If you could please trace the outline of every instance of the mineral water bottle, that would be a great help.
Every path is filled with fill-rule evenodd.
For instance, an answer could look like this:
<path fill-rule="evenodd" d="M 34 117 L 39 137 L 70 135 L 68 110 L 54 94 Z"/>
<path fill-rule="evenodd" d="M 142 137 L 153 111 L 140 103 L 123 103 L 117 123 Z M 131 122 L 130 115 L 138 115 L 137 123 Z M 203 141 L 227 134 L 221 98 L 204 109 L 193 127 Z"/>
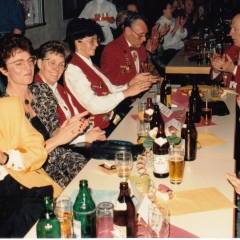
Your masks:
<path fill-rule="evenodd" d="M 60 223 L 56 216 L 55 216 L 54 212 L 52 208 L 51 201 L 49 196 L 45 196 L 47 197 L 44 197 L 44 203 L 45 205 L 44 210 L 38 222 L 37 227 L 37 238 L 61 238 L 61 230 Z"/>
<path fill-rule="evenodd" d="M 73 213 L 74 217 L 73 222 L 73 226 L 74 238 L 96 238 L 96 207 L 94 202 L 89 192 L 88 187 L 88 181 L 86 180 L 80 180 L 80 185 L 79 183 L 80 189 L 78 195 L 73 206 Z"/>

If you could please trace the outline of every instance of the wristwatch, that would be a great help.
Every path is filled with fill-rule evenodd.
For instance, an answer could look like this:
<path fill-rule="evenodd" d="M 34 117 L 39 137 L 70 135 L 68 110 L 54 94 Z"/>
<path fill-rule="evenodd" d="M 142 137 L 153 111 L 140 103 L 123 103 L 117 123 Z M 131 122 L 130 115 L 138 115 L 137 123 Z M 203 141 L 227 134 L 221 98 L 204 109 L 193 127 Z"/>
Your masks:
<path fill-rule="evenodd" d="M 0 165 L 7 165 L 7 164 L 9 160 L 9 154 L 8 154 L 5 152 L 2 153 L 7 157 L 7 158 L 5 162 L 6 163 L 1 164 L 0 162 Z"/>

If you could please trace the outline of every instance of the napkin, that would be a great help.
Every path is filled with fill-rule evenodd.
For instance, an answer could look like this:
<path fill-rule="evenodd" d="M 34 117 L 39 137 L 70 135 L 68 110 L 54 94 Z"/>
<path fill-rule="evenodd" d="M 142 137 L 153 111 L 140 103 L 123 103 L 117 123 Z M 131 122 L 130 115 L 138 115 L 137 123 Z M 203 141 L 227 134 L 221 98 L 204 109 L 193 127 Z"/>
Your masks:
<path fill-rule="evenodd" d="M 227 143 L 214 135 L 215 134 L 209 133 L 198 133 L 198 142 L 200 143 L 201 147 L 217 146 L 226 144 Z"/>

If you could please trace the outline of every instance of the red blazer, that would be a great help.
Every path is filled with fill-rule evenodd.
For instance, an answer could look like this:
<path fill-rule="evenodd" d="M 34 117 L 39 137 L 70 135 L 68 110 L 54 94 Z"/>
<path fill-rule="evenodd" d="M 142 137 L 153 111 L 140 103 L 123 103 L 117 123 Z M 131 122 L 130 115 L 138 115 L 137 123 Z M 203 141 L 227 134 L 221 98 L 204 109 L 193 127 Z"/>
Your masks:
<path fill-rule="evenodd" d="M 137 73 L 132 54 L 127 42 L 123 34 L 119 38 L 109 43 L 104 49 L 101 56 L 101 69 L 105 76 L 110 80 L 113 85 L 123 85 L 127 83 L 135 77 Z M 142 68 L 140 72 L 142 72 L 146 69 L 148 72 L 146 63 L 147 57 L 146 51 L 143 45 L 138 50 L 138 54 L 140 61 L 140 67 Z"/>
<path fill-rule="evenodd" d="M 57 84 L 57 89 L 62 98 L 66 104 L 66 106 L 69 110 L 71 112 L 71 116 L 74 116 L 74 110 L 72 105 L 70 101 L 69 102 L 68 94 L 63 87 L 59 84 Z M 67 119 L 64 113 L 59 105 L 58 104 L 57 112 L 59 119 L 60 124 L 61 126 L 66 119 Z M 39 74 L 37 73 L 34 78 L 34 82 L 43 82 L 43 81 Z"/>
<path fill-rule="evenodd" d="M 228 54 L 231 57 L 232 61 L 238 61 L 239 58 L 240 48 L 234 45 L 231 46 L 226 48 L 224 52 L 224 54 Z M 240 92 L 240 68 L 238 65 L 237 71 L 235 77 L 235 81 L 237 84 L 237 85 L 236 89 L 239 94 Z M 229 87 L 231 79 L 232 79 L 232 73 L 228 73 L 227 79 L 226 81 L 227 87 Z M 221 72 L 214 80 L 217 81 L 221 81 L 223 77 L 223 72 Z M 211 67 L 210 72 L 210 79 L 212 79 L 213 81 L 213 67 Z M 236 59 L 235 57 L 236 55 Z"/>

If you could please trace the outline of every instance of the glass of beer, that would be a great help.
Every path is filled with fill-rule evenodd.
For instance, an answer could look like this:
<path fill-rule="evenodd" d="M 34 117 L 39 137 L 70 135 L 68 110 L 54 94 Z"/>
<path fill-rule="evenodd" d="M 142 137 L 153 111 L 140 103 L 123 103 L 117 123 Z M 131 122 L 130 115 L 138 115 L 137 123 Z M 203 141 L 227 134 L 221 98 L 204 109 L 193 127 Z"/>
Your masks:
<path fill-rule="evenodd" d="M 201 123 L 205 125 L 209 125 L 211 123 L 212 115 L 212 101 L 209 99 L 203 99 L 203 103 L 201 111 Z"/>
<path fill-rule="evenodd" d="M 173 184 L 179 184 L 182 182 L 184 170 L 184 150 L 176 147 L 175 147 L 171 149 L 170 148 L 168 161 L 169 163 L 169 172 L 170 182 Z"/>
<path fill-rule="evenodd" d="M 133 166 L 133 163 L 132 154 L 129 152 L 122 151 L 115 154 L 115 165 L 117 170 L 118 176 L 122 178 L 126 178 L 130 176 L 131 170 Z"/>
<path fill-rule="evenodd" d="M 215 83 L 211 85 L 210 94 L 211 94 L 211 98 L 213 101 L 217 101 L 220 100 L 221 95 L 220 91 L 221 89 L 219 84 L 217 83 Z"/>
<path fill-rule="evenodd" d="M 139 99 L 138 106 L 138 117 L 140 121 L 143 121 L 144 119 L 144 112 L 146 108 L 146 102 L 144 102 L 140 100 Z"/>
<path fill-rule="evenodd" d="M 67 196 L 59 196 L 59 197 L 53 200 L 53 209 L 56 216 L 60 222 L 61 226 L 61 238 L 72 238 L 73 236 L 73 229 L 72 225 L 73 217 L 73 212 L 71 198 Z"/>

